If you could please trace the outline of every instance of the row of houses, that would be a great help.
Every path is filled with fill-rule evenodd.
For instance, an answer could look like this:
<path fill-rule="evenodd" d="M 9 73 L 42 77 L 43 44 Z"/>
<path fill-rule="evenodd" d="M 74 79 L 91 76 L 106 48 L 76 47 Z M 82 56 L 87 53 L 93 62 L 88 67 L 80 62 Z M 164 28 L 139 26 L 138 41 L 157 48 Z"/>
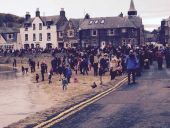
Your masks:
<path fill-rule="evenodd" d="M 42 16 L 39 9 L 36 10 L 34 19 L 32 18 L 28 11 L 25 16 L 25 20 L 21 28 L 15 29 L 17 28 L 0 28 L 0 48 L 11 48 L 16 49 L 23 48 L 27 49 L 28 48 L 53 48 L 60 47 L 58 48 L 65 47 L 65 48 L 72 47 L 80 47 L 97 46 L 104 47 L 108 45 L 112 45 L 117 46 L 124 44 L 131 44 L 136 45 L 143 44 L 145 40 L 144 39 L 144 27 L 142 22 L 142 18 L 137 15 L 137 11 L 135 8 L 133 0 L 131 0 L 130 7 L 128 11 L 127 16 L 125 16 L 121 13 L 120 15 L 113 17 L 101 17 L 91 18 L 89 14 L 86 14 L 84 18 L 76 19 L 72 18 L 68 20 L 65 12 L 63 8 L 61 10 L 59 15 L 49 16 Z"/>

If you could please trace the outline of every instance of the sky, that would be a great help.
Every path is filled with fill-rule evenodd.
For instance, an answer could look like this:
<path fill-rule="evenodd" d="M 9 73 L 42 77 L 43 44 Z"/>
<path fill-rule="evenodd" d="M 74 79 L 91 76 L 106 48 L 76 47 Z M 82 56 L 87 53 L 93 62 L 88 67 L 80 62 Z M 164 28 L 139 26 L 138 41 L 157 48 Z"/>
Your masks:
<path fill-rule="evenodd" d="M 25 16 L 26 12 L 30 12 L 31 16 L 34 17 L 36 9 L 39 8 L 41 12 L 41 15 L 45 16 L 52 15 L 59 15 L 61 8 L 65 8 L 67 18 L 83 18 L 85 14 L 85 13 L 89 13 L 91 17 L 99 17 L 116 16 L 120 14 L 121 11 L 125 15 L 127 15 L 127 11 L 129 10 L 130 2 L 130 0 L 1 0 L 0 7 L 0 13 L 11 13 L 20 16 Z M 161 20 L 169 17 L 170 15 L 170 10 L 169 6 L 170 4 L 170 0 L 134 0 L 134 3 L 139 16 L 142 17 L 144 26 L 145 25 L 145 30 L 152 30 L 156 28 L 161 25 L 160 24 Z"/>

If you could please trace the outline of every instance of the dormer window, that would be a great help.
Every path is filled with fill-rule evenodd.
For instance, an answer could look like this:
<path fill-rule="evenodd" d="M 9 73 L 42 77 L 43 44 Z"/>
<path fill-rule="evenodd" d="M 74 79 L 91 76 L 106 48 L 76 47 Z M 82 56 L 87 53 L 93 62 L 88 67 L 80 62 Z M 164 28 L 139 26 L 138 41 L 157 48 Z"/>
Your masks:
<path fill-rule="evenodd" d="M 93 20 L 89 21 L 90 26 L 92 23 L 93 25 Z"/>
<path fill-rule="evenodd" d="M 126 33 L 127 32 L 127 28 L 126 30 L 125 28 L 121 30 L 122 33 Z"/>
<path fill-rule="evenodd" d="M 25 31 L 28 31 L 28 27 L 25 27 Z"/>
<path fill-rule="evenodd" d="M 92 36 L 97 36 L 97 30 L 92 30 L 91 33 Z"/>
<path fill-rule="evenodd" d="M 36 28 L 36 25 L 34 23 L 33 25 L 33 30 L 37 29 Z"/>
<path fill-rule="evenodd" d="M 47 29 L 50 29 L 52 27 L 49 25 L 47 25 Z"/>
<path fill-rule="evenodd" d="M 102 21 L 101 19 L 101 24 L 104 24 L 105 22 L 104 18 Z"/>
<path fill-rule="evenodd" d="M 8 34 L 8 39 L 11 40 L 13 39 L 13 34 Z"/>
<path fill-rule="evenodd" d="M 99 21 L 97 20 L 96 19 L 95 24 L 98 24 Z"/>
<path fill-rule="evenodd" d="M 108 35 L 111 36 L 115 35 L 115 30 L 114 29 L 110 29 L 109 31 L 108 29 Z"/>

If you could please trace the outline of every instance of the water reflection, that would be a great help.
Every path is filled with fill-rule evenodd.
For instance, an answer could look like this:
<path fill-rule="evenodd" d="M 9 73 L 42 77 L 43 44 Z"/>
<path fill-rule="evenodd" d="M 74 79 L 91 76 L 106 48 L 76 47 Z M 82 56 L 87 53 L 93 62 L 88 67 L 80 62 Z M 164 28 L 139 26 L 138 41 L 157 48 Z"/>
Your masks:
<path fill-rule="evenodd" d="M 0 66 L 0 80 L 7 80 L 16 79 L 17 77 L 17 71 L 16 70 L 6 66 Z"/>
<path fill-rule="evenodd" d="M 44 92 L 44 89 L 42 88 L 37 87 L 32 81 L 31 83 L 31 76 L 30 74 L 26 75 L 23 76 L 21 72 L 19 72 L 13 71 L 13 69 L 6 67 L 1 67 L 0 70 L 0 102 L 0 127 L 4 127 L 8 125 L 26 117 L 36 112 L 41 111 L 50 107 L 55 104 L 53 103 L 55 102 L 50 102 L 51 98 L 50 98 L 48 93 Z"/>

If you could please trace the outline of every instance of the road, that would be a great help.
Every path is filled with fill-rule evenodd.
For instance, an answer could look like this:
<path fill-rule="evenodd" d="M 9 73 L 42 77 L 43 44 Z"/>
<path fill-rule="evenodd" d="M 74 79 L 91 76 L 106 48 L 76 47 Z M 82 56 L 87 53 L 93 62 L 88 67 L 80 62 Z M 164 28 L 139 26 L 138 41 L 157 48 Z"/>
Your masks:
<path fill-rule="evenodd" d="M 120 88 L 118 90 L 111 93 L 105 97 L 94 103 L 82 110 L 55 125 L 51 126 L 51 128 L 170 128 L 170 74 L 170 70 L 165 68 L 161 71 L 157 70 L 156 63 L 151 69 L 143 73 L 142 77 L 138 78 L 136 85 L 129 85 L 125 84 Z"/>

